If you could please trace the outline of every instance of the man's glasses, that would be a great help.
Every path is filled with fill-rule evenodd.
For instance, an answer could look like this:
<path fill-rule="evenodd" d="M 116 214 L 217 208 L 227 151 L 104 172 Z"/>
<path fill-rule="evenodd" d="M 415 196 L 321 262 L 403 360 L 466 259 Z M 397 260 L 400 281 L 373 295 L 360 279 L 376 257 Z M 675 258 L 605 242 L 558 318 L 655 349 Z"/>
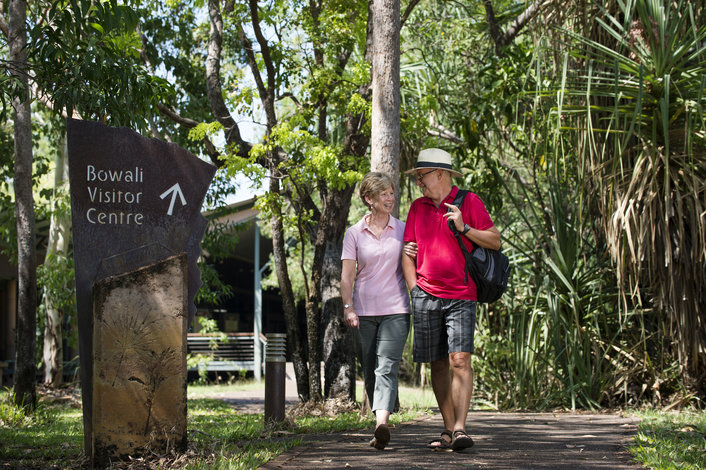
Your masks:
<path fill-rule="evenodd" d="M 432 170 L 425 172 L 421 174 L 416 175 L 416 178 L 417 182 L 421 183 L 424 177 L 427 175 L 436 171 L 436 169 L 432 169 Z"/>

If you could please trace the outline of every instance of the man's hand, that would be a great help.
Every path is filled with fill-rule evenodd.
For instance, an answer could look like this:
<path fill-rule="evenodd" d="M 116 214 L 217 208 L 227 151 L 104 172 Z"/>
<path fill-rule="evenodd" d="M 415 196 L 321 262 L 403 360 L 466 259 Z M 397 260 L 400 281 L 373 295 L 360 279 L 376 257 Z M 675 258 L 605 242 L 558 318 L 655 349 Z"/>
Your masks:
<path fill-rule="evenodd" d="M 462 218 L 462 214 L 460 210 L 457 206 L 450 204 L 444 203 L 445 206 L 451 210 L 443 215 L 448 220 L 452 220 L 457 231 L 462 232 L 464 229 L 464 223 Z"/>

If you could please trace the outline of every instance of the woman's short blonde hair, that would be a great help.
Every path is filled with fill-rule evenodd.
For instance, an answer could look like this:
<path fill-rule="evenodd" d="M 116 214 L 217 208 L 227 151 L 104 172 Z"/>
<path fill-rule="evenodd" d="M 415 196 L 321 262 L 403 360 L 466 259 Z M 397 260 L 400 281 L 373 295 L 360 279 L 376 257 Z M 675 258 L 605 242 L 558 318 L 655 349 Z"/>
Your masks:
<path fill-rule="evenodd" d="M 371 208 L 366 199 L 366 197 L 373 199 L 376 196 L 388 188 L 395 190 L 395 184 L 392 178 L 387 173 L 377 172 L 369 172 L 364 177 L 360 185 L 360 196 L 363 203 L 366 207 Z"/>

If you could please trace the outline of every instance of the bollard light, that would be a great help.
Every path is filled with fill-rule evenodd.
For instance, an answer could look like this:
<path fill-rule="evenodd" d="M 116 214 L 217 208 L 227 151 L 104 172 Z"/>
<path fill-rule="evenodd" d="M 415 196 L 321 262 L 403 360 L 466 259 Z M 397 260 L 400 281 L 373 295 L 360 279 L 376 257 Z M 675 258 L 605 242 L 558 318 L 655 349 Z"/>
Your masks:
<path fill-rule="evenodd" d="M 264 414 L 265 424 L 279 422 L 283 421 L 285 416 L 285 387 L 286 365 L 286 334 L 278 333 L 271 333 L 266 335 L 267 339 L 266 350 L 265 385 L 265 409 Z"/>

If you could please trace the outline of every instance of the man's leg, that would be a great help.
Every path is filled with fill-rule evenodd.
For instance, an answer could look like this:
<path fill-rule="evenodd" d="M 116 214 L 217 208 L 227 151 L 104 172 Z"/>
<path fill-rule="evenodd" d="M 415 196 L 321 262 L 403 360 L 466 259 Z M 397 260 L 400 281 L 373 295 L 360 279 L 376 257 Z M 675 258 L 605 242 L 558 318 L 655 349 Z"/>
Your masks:
<path fill-rule="evenodd" d="M 472 439 L 465 432 L 467 418 L 473 386 L 473 375 L 471 365 L 471 355 L 474 349 L 474 338 L 476 301 L 458 299 L 448 301 L 447 308 L 446 322 L 449 341 L 449 363 L 451 370 L 451 379 L 450 390 L 452 405 L 454 413 L 454 420 L 450 428 L 453 432 L 453 441 L 451 449 L 460 451 L 473 445 Z"/>
<path fill-rule="evenodd" d="M 449 369 L 449 360 L 447 356 L 444 359 L 431 362 L 431 378 L 432 386 L 444 423 L 444 428 L 453 431 L 456 420 L 455 415 L 455 409 L 452 394 L 452 384 Z"/>
<path fill-rule="evenodd" d="M 471 366 L 471 360 L 470 353 L 464 352 L 456 352 L 449 354 L 452 373 L 450 389 L 454 420 L 452 428 L 445 422 L 448 428 L 453 431 L 460 430 L 465 430 L 465 425 L 473 389 L 473 372 Z"/>

